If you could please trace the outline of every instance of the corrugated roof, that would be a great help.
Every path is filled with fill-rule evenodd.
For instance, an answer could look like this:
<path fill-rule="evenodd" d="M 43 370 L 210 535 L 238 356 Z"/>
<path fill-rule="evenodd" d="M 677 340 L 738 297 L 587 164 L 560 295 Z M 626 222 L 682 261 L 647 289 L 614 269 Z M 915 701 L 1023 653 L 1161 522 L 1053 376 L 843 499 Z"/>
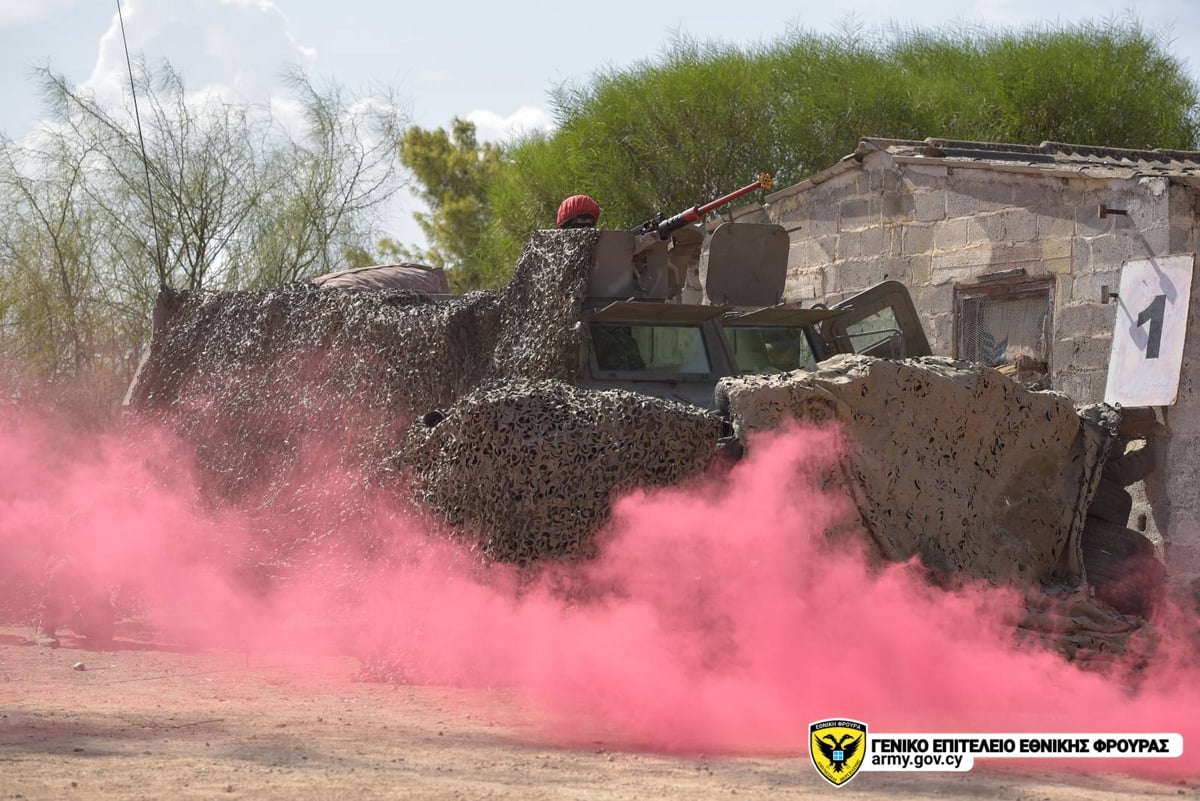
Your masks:
<path fill-rule="evenodd" d="M 1200 185 L 1200 151 L 1184 151 L 1163 149 L 1141 150 L 1049 142 L 1034 146 L 1014 144 L 941 139 L 909 140 L 868 137 L 861 140 L 856 150 L 834 165 L 799 183 L 781 190 L 766 198 L 767 202 L 806 190 L 856 166 L 872 153 L 885 152 L 901 163 L 923 163 L 962 167 L 1097 178 L 1134 178 L 1146 176 L 1164 177 L 1193 185 Z"/>

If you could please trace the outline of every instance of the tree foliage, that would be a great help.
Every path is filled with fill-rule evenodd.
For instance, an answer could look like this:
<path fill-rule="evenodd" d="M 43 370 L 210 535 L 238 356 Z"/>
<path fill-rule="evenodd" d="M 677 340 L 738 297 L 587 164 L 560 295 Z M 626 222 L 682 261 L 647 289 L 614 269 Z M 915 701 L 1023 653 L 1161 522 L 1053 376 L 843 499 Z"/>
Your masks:
<path fill-rule="evenodd" d="M 836 163 L 864 136 L 967 139 L 1033 144 L 1048 140 L 1119 147 L 1189 149 L 1200 146 L 1197 88 L 1160 40 L 1130 20 L 1005 32 L 965 27 L 928 31 L 895 29 L 873 37 L 850 25 L 832 37 L 796 30 L 774 41 L 744 47 L 676 38 L 658 57 L 607 70 L 552 92 L 556 128 L 499 147 L 479 140 L 471 122 L 455 119 L 449 130 L 404 129 L 389 98 L 349 98 L 337 87 L 315 87 L 303 73 L 289 76 L 295 113 L 284 119 L 269 110 L 211 94 L 192 94 L 170 64 L 135 71 L 139 116 L 129 96 L 116 105 L 103 103 L 48 69 L 38 74 L 52 113 L 51 124 L 20 143 L 0 138 L 0 384 L 16 365 L 45 382 L 72 380 L 79 386 L 120 386 L 148 334 L 149 311 L 160 285 L 194 289 L 262 287 L 384 258 L 415 258 L 449 268 L 456 289 L 497 285 L 506 279 L 533 229 L 551 227 L 559 200 L 583 192 L 599 199 L 605 227 L 628 227 L 659 212 L 672 213 L 744 185 L 765 169 L 784 187 Z M 411 171 L 429 211 L 417 218 L 430 245 L 418 253 L 376 231 L 376 214 L 398 184 L 400 163 Z"/>
<path fill-rule="evenodd" d="M 166 63 L 153 72 L 141 64 L 135 79 L 137 107 L 127 95 L 122 104 L 105 104 L 47 68 L 37 72 L 51 112 L 50 122 L 20 143 L 0 138 L 0 360 L 46 382 L 62 382 L 105 370 L 117 385 L 126 380 L 148 331 L 150 310 L 159 288 L 212 289 L 270 286 L 342 267 L 342 254 L 372 237 L 374 213 L 396 188 L 399 168 L 393 143 L 401 128 L 393 105 L 386 98 L 364 103 L 345 96 L 338 87 L 318 88 L 302 73 L 288 76 L 298 117 L 283 119 L 260 107 L 214 95 L 190 94 L 181 75 Z"/>
<path fill-rule="evenodd" d="M 418 194 L 430 209 L 429 213 L 416 213 L 414 217 L 432 246 L 416 257 L 436 267 L 451 268 L 456 284 L 462 288 L 477 286 L 486 281 L 480 251 L 484 226 L 488 217 L 487 189 L 500 165 L 500 148 L 493 144 L 477 142 L 475 123 L 455 118 L 449 132 L 444 129 L 428 130 L 416 126 L 410 127 L 399 141 L 399 153 L 403 164 L 411 170 L 420 188 Z"/>
<path fill-rule="evenodd" d="M 929 137 L 1031 144 L 1056 141 L 1117 147 L 1188 149 L 1198 147 L 1197 87 L 1160 41 L 1133 19 L 1013 32 L 964 27 L 931 31 L 893 29 L 873 38 L 851 25 L 832 37 L 794 31 L 774 42 L 745 47 L 678 38 L 658 58 L 603 71 L 580 84 L 560 86 L 552 96 L 557 125 L 553 133 L 530 136 L 505 148 L 503 164 L 486 187 L 486 226 L 479 238 L 483 272 L 499 279 L 516 260 L 531 230 L 550 226 L 560 198 L 580 191 L 597 197 L 604 211 L 602 225 L 628 227 L 659 212 L 671 213 L 714 198 L 753 180 L 760 170 L 771 171 L 780 187 L 802 180 L 852 152 L 862 136 L 922 139 Z"/>
<path fill-rule="evenodd" d="M 51 169 L 35 180 L 20 175 L 13 152 L 4 152 L 7 159 L 3 172 L 4 205 L 0 216 L 12 222 L 0 229 L 0 246 L 5 268 L 0 274 L 0 319 L 4 320 L 6 337 L 14 346 L 9 354 L 26 363 L 41 363 L 50 374 L 77 372 L 85 369 L 94 350 L 97 316 L 103 312 L 92 303 L 101 266 L 92 242 L 99 229 L 97 216 L 84 200 L 86 152 L 65 150 L 62 143 L 50 142 Z"/>

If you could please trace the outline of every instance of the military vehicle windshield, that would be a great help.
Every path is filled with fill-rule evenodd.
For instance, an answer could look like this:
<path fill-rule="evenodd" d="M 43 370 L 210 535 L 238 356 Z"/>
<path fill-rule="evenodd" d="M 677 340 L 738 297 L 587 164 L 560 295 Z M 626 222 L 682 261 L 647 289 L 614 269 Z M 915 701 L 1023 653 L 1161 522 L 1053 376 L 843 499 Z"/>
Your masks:
<path fill-rule="evenodd" d="M 605 372 L 623 372 L 706 374 L 711 373 L 711 365 L 700 326 L 689 325 L 671 325 L 644 323 L 622 324 L 593 322 L 590 326 L 593 353 L 596 368 Z"/>
<path fill-rule="evenodd" d="M 756 374 L 786 372 L 797 369 L 812 369 L 817 362 L 802 327 L 785 326 L 727 326 L 725 332 L 740 372 Z"/>

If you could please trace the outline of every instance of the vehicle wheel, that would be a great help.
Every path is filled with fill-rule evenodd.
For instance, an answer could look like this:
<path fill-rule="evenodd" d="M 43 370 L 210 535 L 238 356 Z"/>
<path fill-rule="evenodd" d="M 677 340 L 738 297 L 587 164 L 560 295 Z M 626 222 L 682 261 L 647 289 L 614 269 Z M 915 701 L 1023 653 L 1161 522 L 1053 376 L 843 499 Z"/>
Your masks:
<path fill-rule="evenodd" d="M 723 419 L 728 420 L 730 416 L 730 404 L 729 391 L 728 387 L 718 383 L 714 389 L 714 409 Z"/>
<path fill-rule="evenodd" d="M 1143 480 L 1154 471 L 1156 463 L 1156 450 L 1152 441 L 1146 440 L 1141 446 L 1114 458 L 1109 459 L 1104 466 L 1102 476 L 1122 486 L 1126 487 Z"/>
<path fill-rule="evenodd" d="M 1132 508 L 1132 496 L 1122 485 L 1110 479 L 1102 477 L 1087 512 L 1089 516 L 1122 526 L 1127 525 Z"/>
<path fill-rule="evenodd" d="M 1155 556 L 1153 544 L 1140 532 L 1090 516 L 1086 520 L 1082 536 L 1083 559 L 1088 582 L 1092 587 L 1097 598 L 1123 613 L 1147 616 L 1165 592 L 1166 567 Z"/>
<path fill-rule="evenodd" d="M 1119 436 L 1127 440 L 1150 438 L 1163 434 L 1166 430 L 1165 426 L 1158 422 L 1154 410 L 1150 408 L 1137 407 L 1122 409 L 1118 432 Z"/>

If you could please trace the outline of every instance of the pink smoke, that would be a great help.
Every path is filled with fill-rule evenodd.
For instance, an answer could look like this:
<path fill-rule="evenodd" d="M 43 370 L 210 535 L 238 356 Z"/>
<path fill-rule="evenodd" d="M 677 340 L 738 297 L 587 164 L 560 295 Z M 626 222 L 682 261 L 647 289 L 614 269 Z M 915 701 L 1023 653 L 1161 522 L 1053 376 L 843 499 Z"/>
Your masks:
<path fill-rule="evenodd" d="M 304 514 L 215 508 L 196 491 L 187 465 L 173 459 L 183 449 L 166 435 L 142 430 L 113 436 L 72 436 L 28 415 L 10 415 L 0 427 L 0 581 L 10 589 L 1 608 L 28 617 L 16 589 L 36 587 L 47 560 L 68 554 L 84 582 L 129 587 L 148 622 L 196 645 L 354 653 L 412 683 L 515 690 L 525 710 L 561 743 L 605 742 L 671 751 L 804 753 L 811 720 L 844 716 L 867 721 L 877 731 L 1176 731 L 1200 743 L 1200 671 L 1184 636 L 1167 633 L 1158 660 L 1141 674 L 1135 691 L 1121 678 L 1080 671 L 1058 655 L 1014 639 L 1022 599 L 1013 591 L 974 586 L 953 592 L 930 587 L 912 566 L 873 564 L 845 497 L 821 490 L 820 478 L 838 450 L 834 434 L 800 429 L 757 442 L 750 456 L 725 477 L 619 500 L 597 559 L 584 565 L 552 567 L 533 577 L 506 566 L 484 564 L 467 548 L 429 530 L 389 494 L 363 495 L 353 476 L 324 475 L 318 491 L 342 502 L 303 504 Z M 1183 759 L 1121 762 L 1123 770 L 1195 776 L 1200 762 L 1187 750 Z M 1071 766 L 1094 770 L 1100 763 L 1085 759 Z"/>

